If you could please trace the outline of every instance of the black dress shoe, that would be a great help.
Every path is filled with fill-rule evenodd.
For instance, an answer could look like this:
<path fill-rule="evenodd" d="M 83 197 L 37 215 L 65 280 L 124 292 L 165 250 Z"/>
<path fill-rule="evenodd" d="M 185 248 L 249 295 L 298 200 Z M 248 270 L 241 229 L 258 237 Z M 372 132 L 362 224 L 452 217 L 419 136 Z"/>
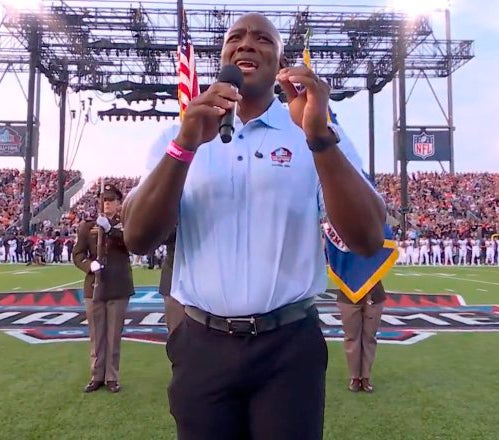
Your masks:
<path fill-rule="evenodd" d="M 358 378 L 351 378 L 348 388 L 349 390 L 353 392 L 357 392 L 360 390 L 361 384 L 361 380 Z"/>
<path fill-rule="evenodd" d="M 118 393 L 121 390 L 121 386 L 120 385 L 117 381 L 109 381 L 106 383 L 106 387 L 110 392 L 114 393 Z"/>
<path fill-rule="evenodd" d="M 363 378 L 361 382 L 361 387 L 364 392 L 371 393 L 374 391 L 374 387 L 373 386 L 370 382 L 369 378 Z"/>
<path fill-rule="evenodd" d="M 104 382 L 102 381 L 96 381 L 92 380 L 85 386 L 84 391 L 86 393 L 88 393 L 96 391 L 104 385 Z"/>

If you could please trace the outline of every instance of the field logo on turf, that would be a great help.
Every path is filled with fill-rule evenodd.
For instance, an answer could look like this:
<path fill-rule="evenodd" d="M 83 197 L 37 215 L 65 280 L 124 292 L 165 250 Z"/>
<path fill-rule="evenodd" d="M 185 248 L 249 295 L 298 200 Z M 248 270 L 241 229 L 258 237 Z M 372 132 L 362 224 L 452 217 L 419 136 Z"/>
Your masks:
<path fill-rule="evenodd" d="M 466 305 L 461 295 L 411 294 L 389 292 L 387 296 L 378 337 L 379 343 L 402 344 L 407 345 L 421 341 L 439 332 L 499 332 L 499 305 Z M 0 331 L 30 343 L 37 344 L 41 343 L 88 340 L 88 329 L 81 289 L 67 289 L 61 291 L 12 293 L 0 294 Z M 123 338 L 127 340 L 162 344 L 166 342 L 167 331 L 164 319 L 164 303 L 156 288 L 142 286 L 131 299 L 126 316 Z M 317 297 L 316 305 L 318 309 L 323 333 L 326 339 L 339 341 L 343 339 L 343 332 L 335 292 L 331 290 Z"/>

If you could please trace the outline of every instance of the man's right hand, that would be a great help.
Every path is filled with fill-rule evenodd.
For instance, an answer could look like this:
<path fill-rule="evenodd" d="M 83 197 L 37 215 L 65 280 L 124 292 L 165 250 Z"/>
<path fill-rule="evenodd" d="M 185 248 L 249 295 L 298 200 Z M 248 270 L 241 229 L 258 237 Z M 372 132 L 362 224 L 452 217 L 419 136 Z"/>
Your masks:
<path fill-rule="evenodd" d="M 220 121 L 220 119 L 227 111 L 235 106 L 235 102 L 239 102 L 242 98 L 235 87 L 228 83 L 216 82 L 209 87 L 206 91 L 195 98 L 188 105 L 181 126 L 180 131 L 175 141 L 180 146 L 185 149 L 192 151 L 196 151 L 199 146 L 214 139 L 218 133 Z"/>

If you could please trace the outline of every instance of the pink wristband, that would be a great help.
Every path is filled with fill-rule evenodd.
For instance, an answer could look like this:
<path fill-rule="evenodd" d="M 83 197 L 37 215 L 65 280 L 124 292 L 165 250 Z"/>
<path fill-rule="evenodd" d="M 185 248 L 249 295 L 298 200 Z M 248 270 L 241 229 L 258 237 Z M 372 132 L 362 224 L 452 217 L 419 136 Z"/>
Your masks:
<path fill-rule="evenodd" d="M 187 150 L 183 148 L 174 141 L 173 140 L 167 145 L 166 153 L 170 156 L 182 162 L 188 163 L 192 162 L 193 158 L 194 158 L 195 152 Z"/>

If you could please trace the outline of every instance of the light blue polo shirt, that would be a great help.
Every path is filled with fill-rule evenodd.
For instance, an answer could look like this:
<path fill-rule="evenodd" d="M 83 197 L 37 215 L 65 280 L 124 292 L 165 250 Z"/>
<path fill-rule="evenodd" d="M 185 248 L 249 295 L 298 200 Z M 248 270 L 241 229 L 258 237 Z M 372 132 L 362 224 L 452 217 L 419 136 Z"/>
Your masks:
<path fill-rule="evenodd" d="M 181 201 L 171 295 L 184 305 L 192 305 L 219 316 L 241 316 L 271 311 L 284 305 L 311 297 L 324 291 L 327 286 L 324 251 L 320 231 L 320 203 L 322 196 L 312 154 L 307 146 L 303 131 L 293 123 L 287 110 L 276 98 L 267 112 L 243 125 L 238 118 L 232 143 L 223 144 L 218 136 L 198 149 L 189 169 Z M 179 127 L 174 126 L 163 133 L 150 152 L 147 168 L 149 173 L 160 160 L 169 141 L 176 137 Z M 351 143 L 343 136 L 340 147 L 360 173 L 361 162 Z"/>

